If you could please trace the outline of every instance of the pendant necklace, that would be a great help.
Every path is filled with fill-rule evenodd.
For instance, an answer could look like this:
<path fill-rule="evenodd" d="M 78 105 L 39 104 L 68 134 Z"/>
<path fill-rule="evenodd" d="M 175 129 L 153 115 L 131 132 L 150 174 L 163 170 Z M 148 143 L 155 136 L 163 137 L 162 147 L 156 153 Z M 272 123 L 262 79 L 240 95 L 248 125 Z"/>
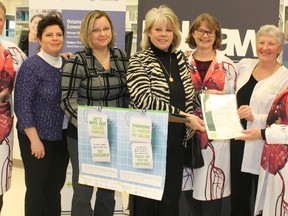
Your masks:
<path fill-rule="evenodd" d="M 174 78 L 172 76 L 171 61 L 171 55 L 169 55 L 170 70 L 170 73 L 168 73 L 168 72 L 163 64 L 160 59 L 156 56 L 156 57 L 164 71 L 169 77 L 168 79 L 170 83 L 171 81 L 171 84 L 174 80 Z"/>

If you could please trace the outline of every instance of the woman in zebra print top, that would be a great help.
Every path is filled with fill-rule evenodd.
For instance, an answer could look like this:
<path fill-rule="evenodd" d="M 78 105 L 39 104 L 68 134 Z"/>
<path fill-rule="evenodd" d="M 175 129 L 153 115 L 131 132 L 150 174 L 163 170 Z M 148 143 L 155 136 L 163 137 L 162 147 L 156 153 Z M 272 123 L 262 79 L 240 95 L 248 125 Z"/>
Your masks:
<path fill-rule="evenodd" d="M 187 63 L 186 58 L 182 52 L 175 49 L 180 45 L 181 37 L 179 27 L 178 18 L 171 9 L 165 6 L 161 6 L 158 8 L 152 8 L 146 15 L 143 39 L 141 44 L 142 50 L 130 58 L 127 74 L 127 85 L 130 93 L 131 101 L 130 105 L 135 108 L 139 109 L 160 110 L 165 110 L 175 114 L 181 114 L 186 116 L 191 121 L 185 125 L 183 124 L 169 122 L 168 129 L 166 168 L 166 178 L 163 196 L 161 201 L 158 201 L 136 196 L 133 197 L 132 215 L 137 216 L 142 216 L 146 215 L 153 216 L 176 216 L 179 214 L 178 203 L 181 192 L 182 175 L 186 141 L 192 136 L 192 130 L 197 130 L 204 131 L 205 129 L 203 121 L 191 113 L 193 108 L 193 101 L 195 94 L 189 73 L 189 67 Z"/>

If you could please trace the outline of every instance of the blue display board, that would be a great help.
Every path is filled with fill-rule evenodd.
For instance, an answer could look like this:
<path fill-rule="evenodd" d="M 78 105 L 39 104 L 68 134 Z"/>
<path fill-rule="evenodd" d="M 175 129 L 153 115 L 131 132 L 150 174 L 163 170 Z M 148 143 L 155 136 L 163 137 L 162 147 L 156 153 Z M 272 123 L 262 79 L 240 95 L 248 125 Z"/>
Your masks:
<path fill-rule="evenodd" d="M 166 171 L 167 129 L 168 131 L 168 112 L 160 111 L 149 111 L 145 112 L 132 109 L 114 108 L 105 107 L 101 108 L 97 107 L 78 106 L 78 131 L 79 147 L 78 145 L 80 175 L 79 180 L 80 183 L 89 185 L 127 192 L 127 193 L 154 199 L 161 200 L 163 193 Z M 133 165 L 132 146 L 130 139 L 130 121 L 132 117 L 142 119 L 151 119 L 152 123 L 152 137 L 153 167 L 152 169 L 135 168 Z M 93 160 L 91 143 L 93 138 L 89 135 L 89 116 L 94 115 L 103 115 L 107 116 L 108 130 L 108 136 L 111 158 L 111 162 L 98 162 Z"/>

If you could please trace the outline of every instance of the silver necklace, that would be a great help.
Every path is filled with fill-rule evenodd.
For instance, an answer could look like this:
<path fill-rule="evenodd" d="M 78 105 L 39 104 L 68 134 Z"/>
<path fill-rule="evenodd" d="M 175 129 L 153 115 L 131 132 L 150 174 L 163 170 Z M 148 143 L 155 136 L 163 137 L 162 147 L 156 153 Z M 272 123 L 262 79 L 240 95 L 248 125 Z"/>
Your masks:
<path fill-rule="evenodd" d="M 168 81 L 172 83 L 173 81 L 174 83 L 174 78 L 172 76 L 171 61 L 171 55 L 169 55 L 169 60 L 170 66 L 169 70 L 170 68 L 170 73 L 168 73 L 168 72 L 163 64 L 160 59 L 156 56 L 157 59 L 164 70 L 164 71 L 169 77 Z"/>
<path fill-rule="evenodd" d="M 107 59 L 103 62 L 99 62 L 103 65 L 107 64 L 108 60 L 109 62 L 110 57 L 110 53 L 109 51 Z"/>
<path fill-rule="evenodd" d="M 110 50 L 108 50 L 108 54 L 107 59 L 103 62 L 101 62 L 97 57 L 96 55 L 92 50 L 93 54 L 100 63 L 102 65 L 103 65 L 107 64 L 110 59 Z"/>

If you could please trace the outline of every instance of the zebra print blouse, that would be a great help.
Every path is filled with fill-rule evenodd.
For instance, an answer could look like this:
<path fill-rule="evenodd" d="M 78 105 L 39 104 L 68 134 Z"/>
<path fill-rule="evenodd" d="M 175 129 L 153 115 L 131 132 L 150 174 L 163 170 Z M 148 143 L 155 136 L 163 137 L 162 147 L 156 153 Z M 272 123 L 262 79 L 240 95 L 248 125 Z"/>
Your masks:
<path fill-rule="evenodd" d="M 126 76 L 127 80 L 127 84 L 130 94 L 131 101 L 130 106 L 137 109 L 154 110 L 160 110 L 169 111 L 169 113 L 174 113 L 178 114 L 180 111 L 178 108 L 170 105 L 170 92 L 169 87 L 167 81 L 155 54 L 151 48 L 146 49 L 148 50 L 141 51 L 132 56 L 129 61 L 129 64 Z M 185 56 L 182 51 L 174 51 L 177 59 L 180 75 L 181 80 L 182 80 L 185 92 L 185 110 L 181 111 L 188 113 L 192 113 L 193 109 L 193 102 L 195 95 L 195 91 L 193 87 L 189 71 L 189 66 Z M 192 134 L 191 128 L 187 127 L 186 132 L 186 139 L 190 138 Z"/>

